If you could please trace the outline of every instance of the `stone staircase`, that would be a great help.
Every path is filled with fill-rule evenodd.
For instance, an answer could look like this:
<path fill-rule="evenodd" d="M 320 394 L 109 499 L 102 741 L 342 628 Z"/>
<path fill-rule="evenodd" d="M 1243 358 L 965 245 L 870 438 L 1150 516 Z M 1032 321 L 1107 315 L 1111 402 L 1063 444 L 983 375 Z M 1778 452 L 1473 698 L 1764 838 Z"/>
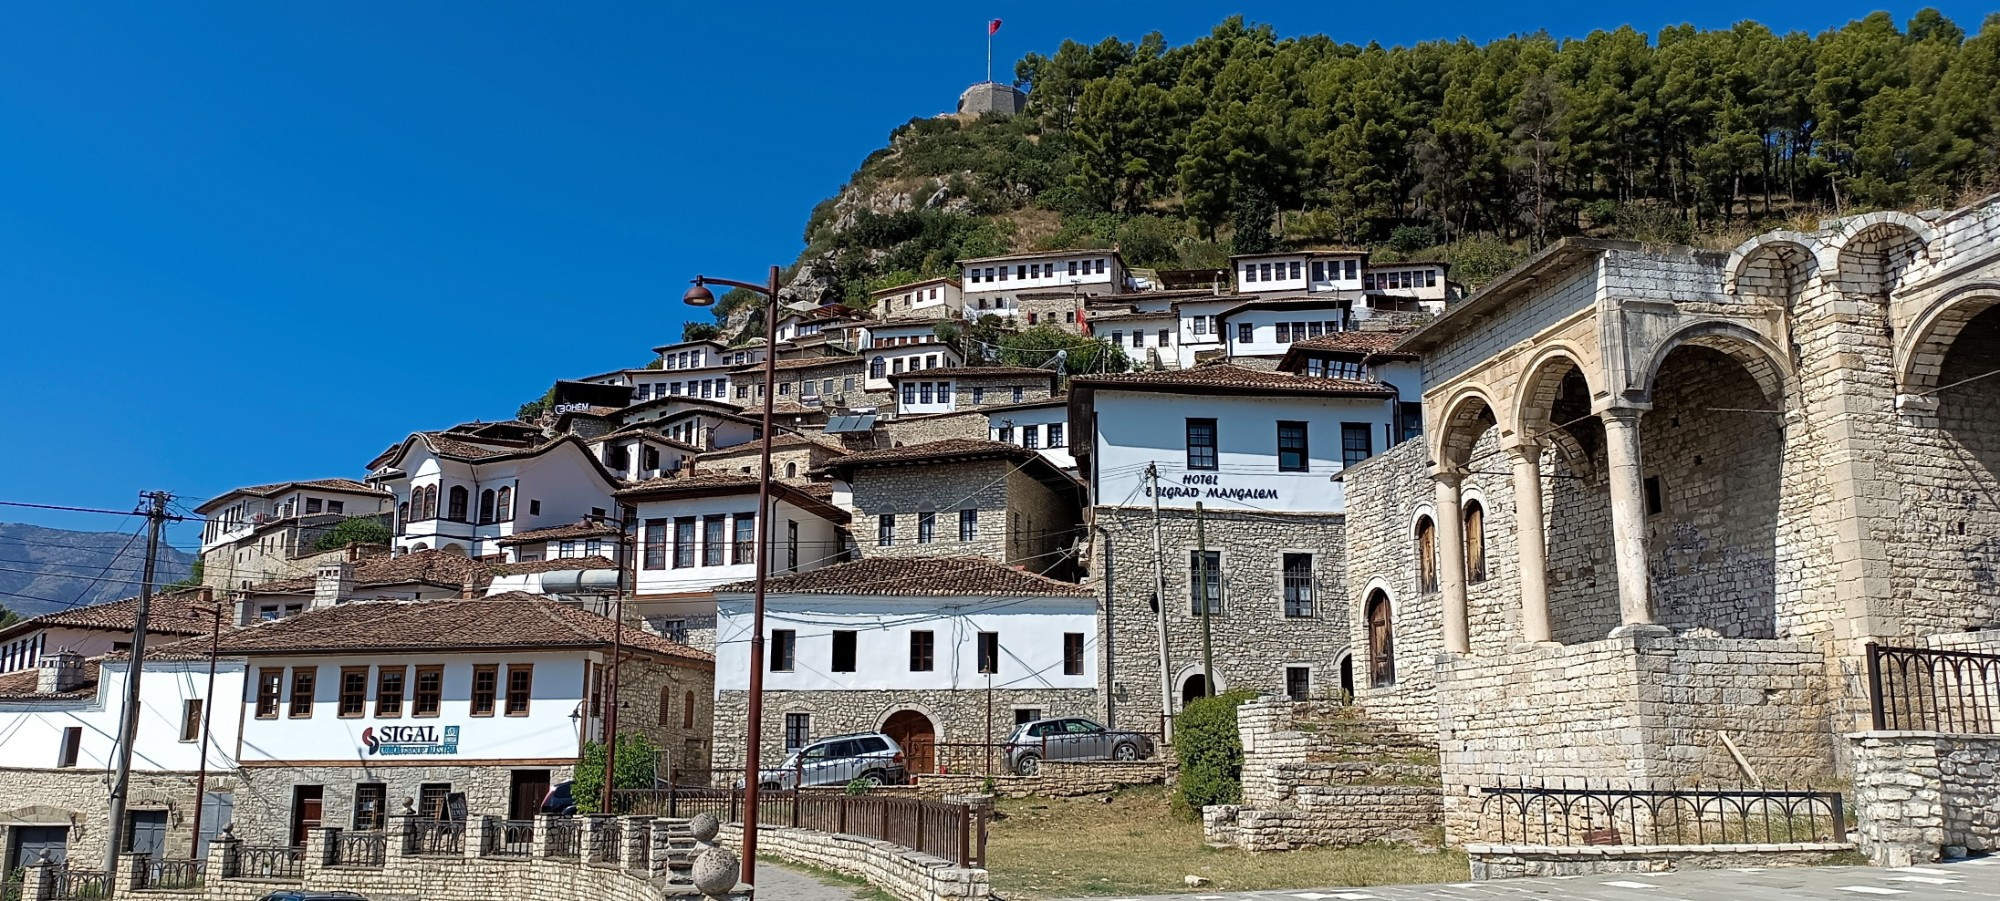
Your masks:
<path fill-rule="evenodd" d="M 1395 841 L 1420 845 L 1434 844 L 1442 815 L 1442 788 L 1437 747 L 1423 738 L 1368 721 L 1358 707 L 1329 703 L 1262 699 L 1239 707 L 1238 723 L 1244 749 L 1241 805 L 1210 807 L 1203 812 L 1206 836 L 1209 844 L 1263 851 Z"/>

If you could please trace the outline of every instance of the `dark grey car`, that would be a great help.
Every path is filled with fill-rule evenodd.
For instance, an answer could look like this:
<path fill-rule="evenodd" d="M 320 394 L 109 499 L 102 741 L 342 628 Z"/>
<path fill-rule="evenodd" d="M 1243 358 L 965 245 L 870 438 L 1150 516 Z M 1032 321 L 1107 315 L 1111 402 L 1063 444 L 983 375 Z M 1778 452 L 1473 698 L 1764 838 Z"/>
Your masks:
<path fill-rule="evenodd" d="M 791 754 L 777 767 L 763 769 L 760 787 L 778 789 L 845 786 L 856 778 L 875 786 L 902 784 L 909 778 L 903 749 L 889 736 L 879 733 L 857 733 L 814 740 Z"/>
<path fill-rule="evenodd" d="M 1105 760 L 1132 761 L 1152 758 L 1157 751 L 1152 737 L 1140 733 L 1111 731 L 1091 720 L 1073 716 L 1032 721 L 1018 726 L 1009 737 L 1006 753 L 1008 769 L 1018 775 L 1036 775 L 1044 759 L 1061 761 L 1082 760 Z"/>

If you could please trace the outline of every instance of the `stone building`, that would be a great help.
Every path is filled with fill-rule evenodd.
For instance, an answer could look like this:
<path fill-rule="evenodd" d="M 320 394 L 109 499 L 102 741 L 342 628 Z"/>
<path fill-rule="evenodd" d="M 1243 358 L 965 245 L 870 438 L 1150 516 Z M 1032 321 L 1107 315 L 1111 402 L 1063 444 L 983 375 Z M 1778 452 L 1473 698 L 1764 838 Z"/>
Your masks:
<path fill-rule="evenodd" d="M 392 494 L 350 479 L 332 478 L 275 483 L 237 488 L 209 500 L 195 508 L 196 513 L 206 518 L 200 547 L 204 584 L 214 588 L 237 588 L 254 583 L 312 573 L 322 553 L 315 545 L 329 530 L 350 517 L 377 517 L 386 519 L 395 506 Z"/>
<path fill-rule="evenodd" d="M 917 370 L 889 376 L 889 380 L 896 388 L 896 414 L 898 418 L 949 413 L 995 406 L 1046 400 L 1053 396 L 1059 374 L 1051 369 L 1004 366 L 975 366 Z"/>
<path fill-rule="evenodd" d="M 902 744 L 912 773 L 965 766 L 950 744 L 1003 742 L 1015 723 L 1047 716 L 1096 715 L 1098 637 L 1094 591 L 1085 586 L 1050 579 L 984 558 L 955 556 L 878 557 L 772 579 L 767 587 L 763 743 L 764 766 L 777 768 L 787 752 L 815 738 L 861 731 L 883 731 Z M 718 588 L 717 722 L 715 757 L 720 768 L 741 767 L 743 758 L 740 725 L 745 715 L 752 584 L 744 582 Z"/>
<path fill-rule="evenodd" d="M 1077 315 L 1089 298 L 1125 292 L 1130 275 L 1121 255 L 1115 250 L 1050 251 L 961 260 L 964 316 L 972 318 L 990 314 L 1013 320 L 1018 327 L 1044 323 L 1054 313 L 1052 324 L 1071 332 L 1077 332 Z M 1035 321 L 1030 324 L 1027 313 L 1033 308 Z"/>
<path fill-rule="evenodd" d="M 977 556 L 1060 577 L 1076 572 L 1076 553 L 1084 534 L 1081 524 L 1082 485 L 1039 454 L 1011 444 L 963 438 L 854 454 L 831 461 L 823 471 L 835 480 L 834 499 L 852 508 L 857 525 L 855 538 L 861 557 Z"/>
<path fill-rule="evenodd" d="M 773 436 L 771 464 L 773 477 L 791 484 L 803 486 L 812 482 L 809 473 L 850 452 L 834 440 L 789 432 L 781 432 Z M 761 464 L 761 442 L 752 442 L 700 455 L 695 461 L 696 471 L 703 474 L 757 475 Z"/>
<path fill-rule="evenodd" d="M 135 597 L 62 610 L 27 618 L 0 629 L 0 673 L 37 669 L 45 655 L 65 649 L 88 658 L 128 648 L 139 599 Z M 152 634 L 177 637 L 205 634 L 212 628 L 212 618 L 200 611 L 213 600 L 212 589 L 188 589 L 155 594 L 149 609 L 149 629 Z"/>
<path fill-rule="evenodd" d="M 1761 234 L 1727 254 L 1573 238 L 1545 250 L 1408 337 L 1399 348 L 1423 355 L 1425 438 L 1360 467 L 1349 477 L 1348 585 L 1354 644 L 1368 655 L 1357 699 L 1371 714 L 1441 738 L 1448 824 L 1458 838 L 1477 833 L 1477 789 L 1504 779 L 1607 776 L 1666 787 L 1701 781 L 1827 782 L 1847 771 L 1850 748 L 1840 736 L 1867 726 L 1866 644 L 2000 646 L 1991 535 L 2000 529 L 2000 419 L 1988 377 L 2000 361 L 2000 201 L 1948 213 L 1875 213 L 1829 221 L 1818 231 Z"/>

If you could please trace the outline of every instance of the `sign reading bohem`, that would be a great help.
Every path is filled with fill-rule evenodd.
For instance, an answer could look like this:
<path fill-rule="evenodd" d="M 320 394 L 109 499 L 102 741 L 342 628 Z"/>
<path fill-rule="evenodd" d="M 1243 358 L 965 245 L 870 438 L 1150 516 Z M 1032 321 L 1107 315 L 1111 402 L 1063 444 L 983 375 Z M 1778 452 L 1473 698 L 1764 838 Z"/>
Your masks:
<path fill-rule="evenodd" d="M 440 736 L 440 726 L 420 726 L 389 726 L 364 728 L 361 737 L 369 754 L 386 756 L 440 754 L 458 754 L 460 726 L 444 726 Z"/>

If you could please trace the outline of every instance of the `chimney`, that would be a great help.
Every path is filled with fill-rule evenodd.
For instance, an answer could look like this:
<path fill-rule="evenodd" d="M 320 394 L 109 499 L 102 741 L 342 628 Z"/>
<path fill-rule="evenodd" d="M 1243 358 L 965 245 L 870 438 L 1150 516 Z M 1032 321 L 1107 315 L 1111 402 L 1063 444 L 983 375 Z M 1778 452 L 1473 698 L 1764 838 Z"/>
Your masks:
<path fill-rule="evenodd" d="M 37 692 L 45 694 L 71 691 L 78 687 L 84 680 L 83 657 L 65 646 L 52 653 L 44 654 L 39 663 Z"/>
<path fill-rule="evenodd" d="M 328 608 L 336 605 L 353 594 L 353 564 L 344 560 L 321 565 L 317 570 L 312 607 L 316 609 Z"/>

